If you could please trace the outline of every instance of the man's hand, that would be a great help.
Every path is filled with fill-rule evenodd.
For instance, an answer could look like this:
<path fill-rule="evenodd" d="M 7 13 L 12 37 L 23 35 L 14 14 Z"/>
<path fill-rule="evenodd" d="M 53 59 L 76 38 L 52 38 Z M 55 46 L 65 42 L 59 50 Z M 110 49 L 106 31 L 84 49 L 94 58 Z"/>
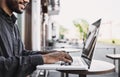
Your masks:
<path fill-rule="evenodd" d="M 55 52 L 49 53 L 41 56 L 43 56 L 44 63 L 47 64 L 56 63 L 54 62 L 62 61 L 70 63 L 73 61 L 72 57 L 66 52 L 62 51 L 59 51 Z"/>

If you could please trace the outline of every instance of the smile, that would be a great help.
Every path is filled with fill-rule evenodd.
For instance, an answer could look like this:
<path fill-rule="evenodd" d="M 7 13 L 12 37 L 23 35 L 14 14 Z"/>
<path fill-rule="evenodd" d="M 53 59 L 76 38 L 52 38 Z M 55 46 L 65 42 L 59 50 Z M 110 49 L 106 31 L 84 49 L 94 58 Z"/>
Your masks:
<path fill-rule="evenodd" d="M 19 2 L 19 4 L 24 6 L 25 7 L 26 7 L 28 3 L 26 2 L 27 3 L 23 2 L 25 3 Z"/>

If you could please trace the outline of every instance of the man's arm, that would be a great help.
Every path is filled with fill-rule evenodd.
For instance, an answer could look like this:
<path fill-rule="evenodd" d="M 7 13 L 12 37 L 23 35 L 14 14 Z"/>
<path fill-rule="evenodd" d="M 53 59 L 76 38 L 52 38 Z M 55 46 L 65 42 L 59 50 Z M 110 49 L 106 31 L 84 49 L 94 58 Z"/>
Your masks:
<path fill-rule="evenodd" d="M 10 76 L 15 74 L 13 73 L 16 73 L 16 75 L 20 75 L 21 77 L 25 77 L 27 75 L 31 73 L 35 70 L 37 65 L 39 65 L 43 64 L 43 60 L 41 55 L 39 54 L 40 55 L 36 55 L 24 56 L 17 56 L 6 58 L 2 56 L 0 56 L 0 70 L 2 70 L 4 75 L 6 76 L 4 77 L 19 77 L 17 76 Z"/>
<path fill-rule="evenodd" d="M 33 72 L 36 68 L 37 65 L 42 65 L 43 64 L 43 60 L 42 55 L 38 54 L 34 55 L 30 55 L 26 56 L 21 55 L 9 57 L 4 57 L 3 54 L 4 56 L 3 52 L 6 52 L 2 50 L 0 46 L 0 77 L 20 77 L 18 76 L 23 77 L 24 77 L 29 74 Z M 12 76 L 14 75 L 19 75 L 17 76 Z"/>
<path fill-rule="evenodd" d="M 56 50 L 50 51 L 37 51 L 27 50 L 23 50 L 23 54 L 26 55 L 32 55 L 39 54 L 44 55 L 49 53 L 58 52 Z"/>
<path fill-rule="evenodd" d="M 58 61 L 62 61 L 71 63 L 73 61 L 72 58 L 67 52 L 63 51 L 51 51 L 43 52 L 42 55 L 41 52 L 31 51 L 23 51 L 27 53 L 27 55 L 32 56 L 36 56 L 37 54 L 39 58 L 39 55 L 41 55 L 43 60 L 43 61 L 45 64 L 49 64 L 54 63 Z M 36 61 L 38 60 L 36 59 L 35 59 Z M 29 53 L 29 54 L 28 55 L 28 53 Z"/>

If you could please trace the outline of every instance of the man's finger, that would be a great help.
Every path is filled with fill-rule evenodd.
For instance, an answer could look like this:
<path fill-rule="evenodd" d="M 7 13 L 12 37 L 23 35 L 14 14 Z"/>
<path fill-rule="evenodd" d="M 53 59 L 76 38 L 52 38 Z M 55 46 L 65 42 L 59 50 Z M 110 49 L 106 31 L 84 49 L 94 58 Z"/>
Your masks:
<path fill-rule="evenodd" d="M 72 61 L 64 57 L 63 56 L 62 61 L 69 63 L 73 62 Z"/>
<path fill-rule="evenodd" d="M 73 61 L 72 57 L 68 54 L 70 53 L 66 53 L 65 55 L 65 59 L 66 58 L 70 60 Z"/>

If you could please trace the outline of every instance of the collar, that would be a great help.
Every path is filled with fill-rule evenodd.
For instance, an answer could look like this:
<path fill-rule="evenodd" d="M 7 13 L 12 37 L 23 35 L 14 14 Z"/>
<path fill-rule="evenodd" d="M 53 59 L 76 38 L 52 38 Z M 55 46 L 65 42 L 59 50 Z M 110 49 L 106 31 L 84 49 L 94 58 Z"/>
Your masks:
<path fill-rule="evenodd" d="M 15 15 L 13 13 L 10 17 L 1 7 L 0 9 L 0 14 L 6 18 L 7 20 L 11 20 L 15 25 L 15 23 L 17 19 Z"/>

